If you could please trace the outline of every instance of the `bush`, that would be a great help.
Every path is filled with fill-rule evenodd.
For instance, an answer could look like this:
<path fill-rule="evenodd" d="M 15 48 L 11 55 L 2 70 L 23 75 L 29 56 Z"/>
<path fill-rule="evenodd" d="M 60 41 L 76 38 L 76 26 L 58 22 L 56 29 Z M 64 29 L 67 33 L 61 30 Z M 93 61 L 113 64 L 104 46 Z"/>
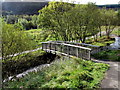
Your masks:
<path fill-rule="evenodd" d="M 58 88 L 74 88 L 87 89 L 91 89 L 98 88 L 98 85 L 103 78 L 104 72 L 108 69 L 109 65 L 101 63 L 95 63 L 91 61 L 87 61 L 79 59 L 73 59 L 69 60 L 65 59 L 66 60 L 55 61 L 50 67 L 43 69 L 43 70 L 36 73 L 29 73 L 29 75 L 25 76 L 25 77 L 15 81 L 10 81 L 5 83 L 6 86 L 4 87 L 13 88 L 21 88 L 19 87 L 26 88 Z M 23 82 L 25 83 L 22 83 Z"/>
<path fill-rule="evenodd" d="M 22 32 L 19 28 L 15 28 L 14 25 L 8 24 L 7 25 L 4 21 L 2 25 L 3 26 L 2 31 L 2 53 L 3 59 L 5 59 L 9 56 L 7 55 L 13 55 L 11 57 L 15 55 L 15 53 L 19 53 L 24 51 L 33 49 L 35 47 L 35 43 L 34 42 L 28 34 L 23 31 Z"/>
<path fill-rule="evenodd" d="M 97 59 L 108 60 L 116 61 L 120 61 L 120 51 L 118 50 L 109 50 L 105 51 L 102 51 L 93 55 L 93 57 Z"/>

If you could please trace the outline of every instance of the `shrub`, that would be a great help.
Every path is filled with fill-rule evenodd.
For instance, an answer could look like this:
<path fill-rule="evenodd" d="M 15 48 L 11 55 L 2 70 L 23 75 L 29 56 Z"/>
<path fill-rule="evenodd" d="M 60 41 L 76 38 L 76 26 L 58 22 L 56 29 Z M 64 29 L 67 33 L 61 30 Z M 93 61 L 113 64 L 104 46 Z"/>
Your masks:
<path fill-rule="evenodd" d="M 28 34 L 23 31 L 22 32 L 19 28 L 15 28 L 14 25 L 6 24 L 4 21 L 2 25 L 3 26 L 2 31 L 2 53 L 3 59 L 9 58 L 8 57 L 8 55 L 13 55 L 11 57 L 15 55 L 15 53 L 19 53 L 24 51 L 33 49 L 35 46 L 34 42 Z"/>

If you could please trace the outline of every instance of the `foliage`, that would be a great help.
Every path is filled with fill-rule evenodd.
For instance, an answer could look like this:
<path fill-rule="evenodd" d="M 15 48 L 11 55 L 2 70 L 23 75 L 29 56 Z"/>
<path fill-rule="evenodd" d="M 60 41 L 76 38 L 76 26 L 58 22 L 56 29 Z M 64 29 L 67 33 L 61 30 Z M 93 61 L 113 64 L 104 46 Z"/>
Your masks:
<path fill-rule="evenodd" d="M 22 31 L 19 29 L 14 27 L 14 25 L 6 24 L 4 21 L 2 24 L 3 28 L 2 29 L 2 53 L 3 59 L 7 58 L 9 54 L 10 55 L 14 56 L 16 54 L 14 53 L 19 53 L 24 51 L 33 49 L 35 46 L 33 39 L 32 41 L 31 38 L 28 34 L 23 31 Z"/>
<path fill-rule="evenodd" d="M 54 62 L 50 67 L 46 68 L 42 71 L 41 71 L 34 73 L 29 73 L 29 75 L 25 76 L 25 77 L 18 80 L 6 82 L 4 87 L 11 88 L 72 88 L 89 89 L 98 88 L 98 85 L 103 78 L 104 74 L 104 73 L 108 68 L 109 65 L 101 63 L 95 63 L 91 61 L 87 61 L 79 59 L 70 59 L 72 60 L 64 59 L 66 60 L 62 60 Z"/>
<path fill-rule="evenodd" d="M 118 24 L 120 27 L 120 21 L 119 23 L 120 19 L 120 11 L 119 9 L 117 14 L 118 20 Z"/>
<path fill-rule="evenodd" d="M 40 13 L 39 16 L 38 21 L 39 27 L 44 28 L 50 31 L 54 34 L 56 39 L 59 40 L 61 39 L 66 41 L 67 39 L 68 41 L 68 34 L 70 33 L 67 33 L 71 30 L 66 30 L 67 26 L 66 28 L 66 24 L 68 24 L 68 20 L 67 22 L 66 17 L 67 17 L 65 13 L 66 13 L 73 7 L 72 4 L 63 2 L 50 2 L 48 6 L 49 7 L 46 7 L 40 10 L 39 13 Z"/>
<path fill-rule="evenodd" d="M 7 24 L 14 24 L 17 28 L 17 26 L 21 28 L 22 29 L 26 30 L 33 29 L 37 29 L 37 21 L 38 15 L 29 15 L 31 16 L 27 15 L 6 15 L 8 16 L 3 16 L 4 19 Z"/>
<path fill-rule="evenodd" d="M 55 39 L 53 34 L 49 31 L 45 30 L 44 31 L 41 29 L 33 29 L 25 31 L 27 33 L 31 36 L 32 40 L 34 40 L 37 44 L 36 48 L 37 46 L 39 48 L 41 44 L 41 42 L 50 41 L 55 41 L 57 39 Z"/>
<path fill-rule="evenodd" d="M 56 55 L 54 55 L 50 53 L 45 53 L 44 51 L 40 50 L 32 52 L 31 52 L 18 55 L 19 56 L 16 56 L 9 60 L 3 60 L 2 63 L 2 71 L 3 69 L 2 73 L 3 77 L 2 78 L 4 79 L 9 77 L 10 76 L 11 76 L 24 72 L 24 71 L 39 65 L 49 63 L 55 59 Z"/>
<path fill-rule="evenodd" d="M 78 40 L 78 39 L 83 43 L 85 43 L 86 39 L 86 37 L 90 36 L 94 36 L 94 41 L 97 41 L 98 37 L 96 34 L 99 32 L 101 37 L 101 33 L 102 29 L 101 26 L 105 25 L 106 35 L 109 39 L 110 32 L 111 33 L 118 23 L 117 13 L 113 10 L 110 9 L 106 10 L 105 8 L 101 9 L 98 9 L 96 5 L 92 3 L 88 3 L 87 5 L 82 5 L 76 4 L 76 5 L 68 3 L 62 2 L 50 2 L 49 5 L 40 10 L 39 10 L 38 23 L 39 28 L 43 28 L 52 32 L 55 36 L 56 40 L 61 40 L 65 41 Z"/>
<path fill-rule="evenodd" d="M 85 43 L 86 39 L 86 37 L 91 36 L 96 36 L 94 35 L 98 33 L 97 27 L 98 29 L 98 24 L 99 18 L 95 16 L 98 16 L 99 14 L 97 7 L 93 3 L 89 3 L 86 5 L 81 6 L 83 5 L 76 5 L 70 12 L 70 17 L 71 15 L 70 20 L 71 24 L 70 25 L 70 29 L 72 29 L 73 36 L 76 37 L 73 39 L 80 39 L 82 43 Z"/>
<path fill-rule="evenodd" d="M 120 51 L 118 50 L 109 50 L 105 51 L 102 51 L 93 55 L 94 58 L 99 59 L 105 60 L 116 61 L 120 61 Z"/>
<path fill-rule="evenodd" d="M 119 27 L 117 28 L 115 29 L 117 30 L 113 30 L 111 34 L 116 34 L 114 35 L 120 36 L 120 27 Z"/>
<path fill-rule="evenodd" d="M 118 24 L 119 21 L 117 17 L 117 13 L 113 10 L 111 9 L 105 10 L 107 9 L 103 9 L 102 11 L 101 9 L 101 14 L 105 16 L 102 17 L 102 22 L 104 26 L 105 24 L 105 29 L 107 38 L 110 38 L 110 34 Z"/>
<path fill-rule="evenodd" d="M 92 39 L 88 39 L 87 38 L 86 43 L 98 46 L 106 46 L 107 44 L 111 45 L 110 44 L 114 43 L 115 39 L 113 38 L 111 38 L 107 39 L 106 36 L 103 36 L 99 38 L 97 39 L 99 40 L 95 41 L 91 38 Z"/>
<path fill-rule="evenodd" d="M 14 15 L 7 15 L 5 19 L 6 22 L 10 24 L 14 24 L 16 21 L 17 23 L 18 17 Z"/>

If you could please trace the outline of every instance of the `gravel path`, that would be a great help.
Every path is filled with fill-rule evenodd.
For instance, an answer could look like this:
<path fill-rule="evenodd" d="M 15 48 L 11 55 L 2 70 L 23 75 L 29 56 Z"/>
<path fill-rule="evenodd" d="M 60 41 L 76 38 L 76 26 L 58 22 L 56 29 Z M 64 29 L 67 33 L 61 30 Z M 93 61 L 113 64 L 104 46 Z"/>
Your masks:
<path fill-rule="evenodd" d="M 96 62 L 109 64 L 110 66 L 109 70 L 105 73 L 105 76 L 101 83 L 101 88 L 104 88 L 115 89 L 119 90 L 120 88 L 119 84 L 120 85 L 119 81 L 120 82 L 119 76 L 120 74 L 120 65 L 119 67 L 120 62 L 104 61 L 98 60 L 93 59 L 91 60 Z"/>

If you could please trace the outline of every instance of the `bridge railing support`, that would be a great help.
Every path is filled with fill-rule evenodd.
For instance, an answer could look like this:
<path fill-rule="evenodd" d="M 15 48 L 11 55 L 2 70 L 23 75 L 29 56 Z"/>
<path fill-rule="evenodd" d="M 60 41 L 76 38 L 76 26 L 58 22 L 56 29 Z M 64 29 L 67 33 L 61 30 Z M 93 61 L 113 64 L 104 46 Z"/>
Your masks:
<path fill-rule="evenodd" d="M 59 52 L 65 55 L 69 55 L 74 56 L 85 59 L 89 59 L 90 61 L 91 57 L 90 54 L 91 56 L 91 49 L 89 48 L 84 47 L 75 45 L 67 44 L 63 43 L 51 42 L 42 42 L 42 49 L 46 51 L 55 52 L 55 53 Z"/>

